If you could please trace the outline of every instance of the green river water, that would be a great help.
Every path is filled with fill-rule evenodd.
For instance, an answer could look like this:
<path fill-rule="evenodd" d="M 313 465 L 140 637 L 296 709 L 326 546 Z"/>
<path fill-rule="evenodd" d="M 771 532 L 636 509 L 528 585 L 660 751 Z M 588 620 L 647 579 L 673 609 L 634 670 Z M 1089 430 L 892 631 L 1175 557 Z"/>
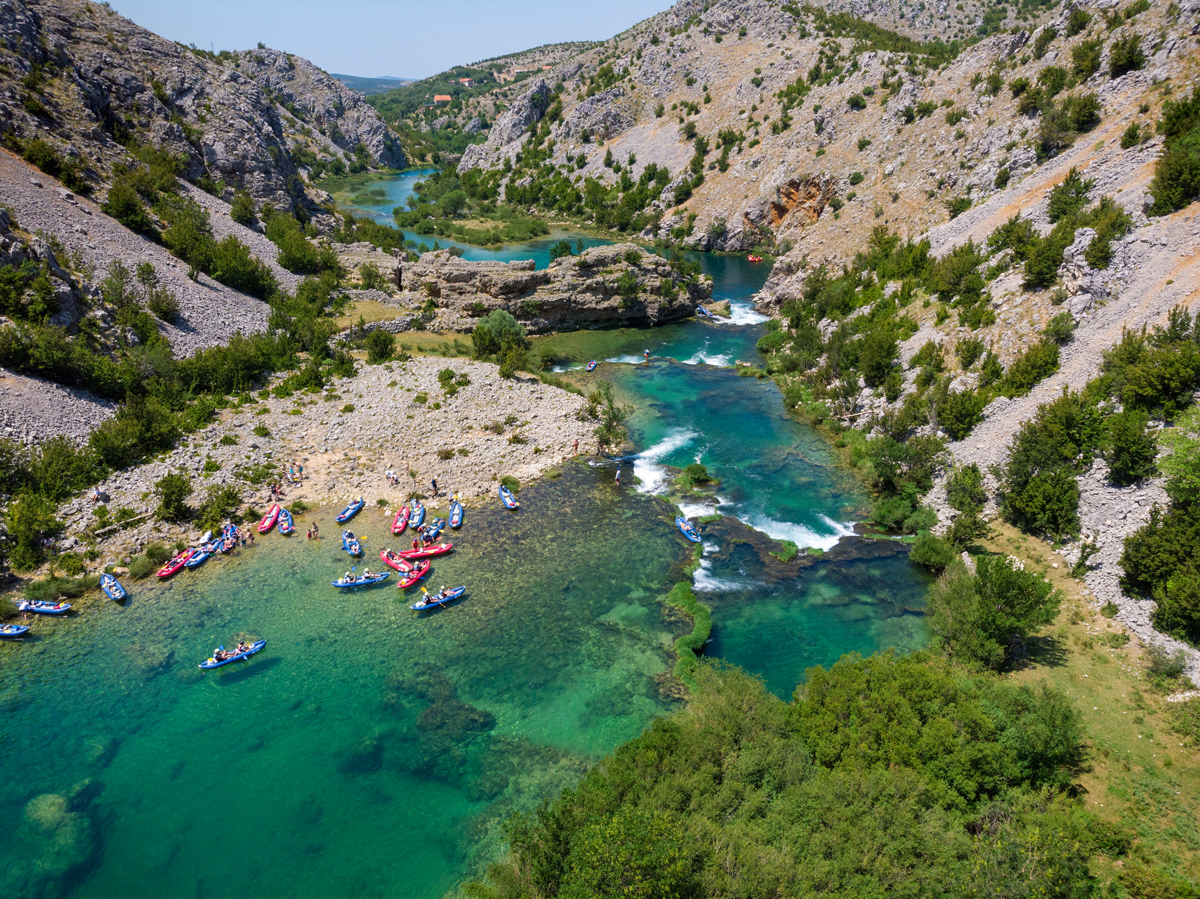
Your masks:
<path fill-rule="evenodd" d="M 788 695 L 809 665 L 831 662 L 844 652 L 916 647 L 926 639 L 920 614 L 924 586 L 899 544 L 851 536 L 866 499 L 814 432 L 787 417 L 773 383 L 736 375 L 732 363 L 753 357 L 762 326 L 747 301 L 766 272 L 740 259 L 705 257 L 719 296 L 734 301 L 734 322 L 562 335 L 538 341 L 573 381 L 609 378 L 636 409 L 631 425 L 638 453 L 620 460 L 578 461 L 522 491 L 520 512 L 508 514 L 495 502 L 469 510 L 453 554 L 435 561 L 431 586 L 468 584 L 467 598 L 445 610 L 417 616 L 391 584 L 347 596 L 328 584 L 347 567 L 330 509 L 299 517 L 300 533 L 315 519 L 326 536 L 318 543 L 275 535 L 166 584 L 135 583 L 124 607 L 94 599 L 68 620 L 37 620 L 34 639 L 0 647 L 0 896 L 99 899 L 208 895 L 223 889 L 252 889 L 273 897 L 376 896 L 437 899 L 499 851 L 504 819 L 575 781 L 586 767 L 677 705 L 669 644 L 691 626 L 659 601 L 693 559 L 665 496 L 670 467 L 701 459 L 722 481 L 714 496 L 684 507 L 692 516 L 719 509 L 726 517 L 703 527 L 704 557 L 694 579 L 699 596 L 715 610 L 709 652 L 760 674 L 780 695 Z M 216 647 L 241 637 L 265 637 L 268 645 L 253 661 L 202 674 L 195 666 Z M 368 506 L 354 522 L 370 561 L 391 541 L 384 513 Z M 774 537 L 827 550 L 782 563 Z M 592 357 L 602 361 L 594 376 L 580 370 Z"/>

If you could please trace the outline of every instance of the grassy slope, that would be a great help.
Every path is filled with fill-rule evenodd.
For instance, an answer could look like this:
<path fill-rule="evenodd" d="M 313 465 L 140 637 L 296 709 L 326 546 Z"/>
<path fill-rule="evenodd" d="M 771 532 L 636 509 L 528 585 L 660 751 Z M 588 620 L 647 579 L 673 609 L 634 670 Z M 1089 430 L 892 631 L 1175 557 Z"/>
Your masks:
<path fill-rule="evenodd" d="M 1078 779 L 1083 789 L 1082 801 L 1097 815 L 1130 828 L 1137 836 L 1131 855 L 1200 883 L 1200 748 L 1188 745 L 1167 725 L 1165 697 L 1155 693 L 1143 674 L 1140 645 L 1135 641 L 1117 650 L 1107 645 L 1107 635 L 1121 633 L 1121 626 L 1101 616 L 1083 592 L 1087 588 L 1069 576 L 1069 568 L 1045 543 L 1026 536 L 1003 522 L 993 522 L 994 536 L 984 545 L 991 551 L 1017 555 L 1046 575 L 1066 596 L 1057 621 L 1032 642 L 1030 665 L 1007 676 L 1023 684 L 1043 681 L 1069 695 L 1087 723 L 1090 754 L 1086 769 Z M 1098 876 L 1112 878 L 1122 863 L 1100 858 Z"/>

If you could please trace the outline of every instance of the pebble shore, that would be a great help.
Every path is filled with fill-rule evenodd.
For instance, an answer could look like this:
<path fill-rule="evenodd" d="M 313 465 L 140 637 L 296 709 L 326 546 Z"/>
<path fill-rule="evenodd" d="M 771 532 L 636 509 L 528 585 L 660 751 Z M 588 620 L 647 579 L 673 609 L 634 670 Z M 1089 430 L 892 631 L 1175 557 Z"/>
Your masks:
<path fill-rule="evenodd" d="M 466 502 L 493 497 L 501 477 L 511 475 L 526 483 L 572 456 L 577 438 L 582 452 L 594 450 L 593 425 L 579 420 L 584 398 L 528 377 L 502 380 L 494 364 L 436 357 L 415 357 L 411 361 L 361 366 L 355 377 L 331 381 L 320 393 L 268 398 L 220 412 L 220 419 L 157 460 L 112 475 L 98 486 L 111 513 L 121 508 L 149 514 L 157 505 L 153 484 L 170 472 L 185 472 L 196 489 L 189 502 L 198 504 L 209 486 L 228 483 L 240 489 L 243 503 L 263 513 L 271 502 L 269 484 L 283 481 L 289 467 L 303 465 L 302 484 L 285 484 L 285 504 L 301 500 L 310 505 L 339 505 L 363 495 L 369 507 L 381 500 L 393 510 L 414 493 L 429 497 L 434 477 L 444 498 L 455 492 Z M 154 540 L 194 542 L 196 529 L 149 520 L 106 537 L 97 544 L 103 562 L 119 564 Z M 96 525 L 91 490 L 59 508 L 66 527 L 59 549 L 77 549 L 79 533 Z M 437 373 L 448 368 L 468 380 L 451 395 L 442 389 Z M 283 471 L 255 486 L 247 480 L 259 466 L 278 465 Z M 396 470 L 401 483 L 390 486 L 384 472 Z"/>

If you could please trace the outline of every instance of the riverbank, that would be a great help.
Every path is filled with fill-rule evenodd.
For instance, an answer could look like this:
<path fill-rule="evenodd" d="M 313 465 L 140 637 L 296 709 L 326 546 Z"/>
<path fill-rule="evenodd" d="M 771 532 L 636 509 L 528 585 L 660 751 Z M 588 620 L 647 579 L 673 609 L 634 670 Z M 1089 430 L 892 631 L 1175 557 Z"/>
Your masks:
<path fill-rule="evenodd" d="M 270 484 L 285 484 L 284 504 L 338 505 L 362 495 L 368 504 L 397 508 L 411 495 L 430 496 L 434 477 L 444 498 L 456 492 L 467 502 L 492 497 L 504 475 L 527 483 L 572 456 L 576 438 L 584 452 L 593 448 L 590 425 L 578 419 L 585 399 L 528 377 L 500 379 L 496 364 L 418 356 L 407 361 L 360 366 L 354 378 L 332 380 L 324 389 L 287 396 L 242 395 L 213 423 L 158 459 L 112 475 L 98 485 L 109 520 L 146 515 L 146 521 L 91 542 L 87 537 L 102 525 L 88 492 L 60 506 L 59 515 L 65 526 L 59 550 L 95 550 L 99 564 L 120 564 L 153 541 L 192 543 L 199 534 L 194 526 L 154 521 L 156 481 L 175 471 L 190 477 L 194 488 L 192 503 L 198 503 L 209 488 L 228 485 L 238 491 L 242 505 L 263 513 L 271 503 Z M 303 466 L 300 484 L 287 484 L 289 470 Z M 401 477 L 399 483 L 391 486 L 384 475 L 391 468 Z"/>

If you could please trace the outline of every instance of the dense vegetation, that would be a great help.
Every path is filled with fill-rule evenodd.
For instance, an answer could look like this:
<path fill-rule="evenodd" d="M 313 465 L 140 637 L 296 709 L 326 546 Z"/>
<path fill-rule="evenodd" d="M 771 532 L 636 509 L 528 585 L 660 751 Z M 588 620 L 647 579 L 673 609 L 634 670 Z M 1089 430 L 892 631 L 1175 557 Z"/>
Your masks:
<path fill-rule="evenodd" d="M 1200 88 L 1196 88 L 1190 98 L 1164 102 L 1163 115 L 1158 130 L 1164 137 L 1164 149 L 1156 164 L 1156 172 L 1148 192 L 1155 198 L 1149 214 L 1163 215 L 1182 208 L 1200 197 Z"/>
<path fill-rule="evenodd" d="M 510 855 L 466 891 L 475 897 L 500 897 L 996 896 L 1088 896 L 1095 892 L 1087 861 L 1094 853 L 1122 854 L 1128 842 L 1118 829 L 1095 820 L 1070 794 L 1070 781 L 1082 758 L 1082 723 L 1064 696 L 1047 689 L 1035 690 L 960 671 L 933 657 L 878 655 L 866 660 L 849 655 L 828 670 L 812 668 L 790 704 L 769 695 L 759 681 L 723 667 L 700 666 L 688 711 L 660 720 L 590 772 L 578 787 L 509 825 Z"/>

